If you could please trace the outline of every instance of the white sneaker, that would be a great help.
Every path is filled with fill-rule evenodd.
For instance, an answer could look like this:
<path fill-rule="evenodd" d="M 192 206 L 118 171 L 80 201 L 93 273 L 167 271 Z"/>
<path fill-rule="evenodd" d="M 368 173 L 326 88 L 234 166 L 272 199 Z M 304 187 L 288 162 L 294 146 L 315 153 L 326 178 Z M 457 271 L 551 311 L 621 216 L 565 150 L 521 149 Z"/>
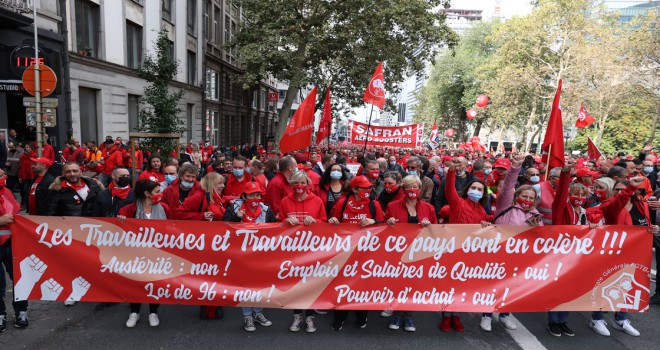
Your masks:
<path fill-rule="evenodd" d="M 392 316 L 393 314 L 393 310 L 388 307 L 387 309 L 381 312 L 380 316 L 386 318 L 388 318 Z"/>
<path fill-rule="evenodd" d="M 294 314 L 294 318 L 292 323 L 289 328 L 290 331 L 293 332 L 298 332 L 300 329 L 300 325 L 302 324 L 303 320 L 303 318 L 301 314 Z"/>
<path fill-rule="evenodd" d="M 492 318 L 488 316 L 482 316 L 480 324 L 481 329 L 485 331 L 489 332 L 493 329 L 492 328 L 491 324 Z"/>
<path fill-rule="evenodd" d="M 128 320 L 126 322 L 126 327 L 131 328 L 135 327 L 137 322 L 140 318 L 139 314 L 135 313 L 131 313 L 129 316 Z"/>
<path fill-rule="evenodd" d="M 249 332 L 252 332 L 256 331 L 255 321 L 253 317 L 251 316 L 247 316 L 245 317 L 244 318 L 244 329 Z"/>
<path fill-rule="evenodd" d="M 505 328 L 511 330 L 515 330 L 517 329 L 517 325 L 516 325 L 511 317 L 507 316 L 501 316 L 500 314 L 499 318 L 499 322 L 503 324 Z"/>
<path fill-rule="evenodd" d="M 309 316 L 307 317 L 306 318 L 306 332 L 309 333 L 313 333 L 317 330 L 316 329 L 314 322 L 314 316 Z"/>
<path fill-rule="evenodd" d="M 74 306 L 76 303 L 76 301 L 72 301 L 68 300 L 64 302 L 64 305 L 67 306 Z"/>
<path fill-rule="evenodd" d="M 159 325 L 159 318 L 157 314 L 155 313 L 151 313 L 149 316 L 149 323 L 151 327 L 155 327 Z"/>
<path fill-rule="evenodd" d="M 631 336 L 640 336 L 640 333 L 631 325 L 630 321 L 626 319 L 620 322 L 615 320 L 613 323 L 613 328 L 620 330 Z"/>
<path fill-rule="evenodd" d="M 266 318 L 264 314 L 262 313 L 256 313 L 254 316 L 254 320 L 257 322 L 261 325 L 267 327 L 272 326 L 272 322 Z"/>
<path fill-rule="evenodd" d="M 594 320 L 592 319 L 590 323 L 590 327 L 598 334 L 604 336 L 610 336 L 610 333 L 606 325 L 608 324 L 603 320 Z"/>

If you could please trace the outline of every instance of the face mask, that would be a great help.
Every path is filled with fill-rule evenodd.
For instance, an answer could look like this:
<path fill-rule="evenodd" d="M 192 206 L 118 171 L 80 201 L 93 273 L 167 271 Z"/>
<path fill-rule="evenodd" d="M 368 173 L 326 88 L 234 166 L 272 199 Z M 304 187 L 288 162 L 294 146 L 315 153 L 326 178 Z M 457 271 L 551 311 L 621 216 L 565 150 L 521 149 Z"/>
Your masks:
<path fill-rule="evenodd" d="M 169 185 L 178 177 L 175 175 L 165 175 L 165 181 L 167 185 Z"/>
<path fill-rule="evenodd" d="M 533 201 L 528 201 L 521 198 L 518 198 L 516 202 L 520 205 L 520 207 L 524 209 L 528 209 L 532 207 L 534 203 Z"/>
<path fill-rule="evenodd" d="M 643 171 L 648 174 L 653 172 L 654 168 L 652 167 L 645 167 L 644 169 L 643 167 Z"/>
<path fill-rule="evenodd" d="M 293 187 L 295 195 L 301 196 L 307 192 L 307 186 L 305 185 L 293 185 Z"/>
<path fill-rule="evenodd" d="M 415 176 L 417 175 L 417 171 L 415 170 L 409 170 L 407 173 L 408 175 Z"/>
<path fill-rule="evenodd" d="M 239 178 L 244 176 L 244 169 L 233 169 L 232 172 L 234 176 Z"/>
<path fill-rule="evenodd" d="M 376 170 L 369 172 L 369 176 L 374 179 L 378 179 L 380 175 L 380 171 L 379 170 Z"/>
<path fill-rule="evenodd" d="M 485 170 L 484 168 L 484 173 L 485 175 L 489 175 L 492 171 L 492 168 L 486 168 Z"/>
<path fill-rule="evenodd" d="M 581 206 L 586 202 L 586 198 L 585 197 L 575 196 L 570 196 L 569 199 L 569 203 L 574 206 L 577 207 Z"/>
<path fill-rule="evenodd" d="M 361 202 L 365 202 L 369 200 L 370 198 L 371 190 L 369 189 L 361 189 L 360 191 L 359 189 L 357 193 L 359 200 L 357 201 Z"/>
<path fill-rule="evenodd" d="M 606 199 L 607 195 L 607 191 L 605 190 L 596 190 L 594 193 L 597 198 L 601 201 L 603 201 Z"/>
<path fill-rule="evenodd" d="M 465 175 L 465 171 L 460 171 L 462 172 L 458 172 L 457 175 L 459 177 L 463 177 Z"/>
<path fill-rule="evenodd" d="M 536 189 L 536 192 L 539 193 L 541 192 L 540 184 L 535 184 L 531 186 L 535 189 Z"/>
<path fill-rule="evenodd" d="M 163 193 L 160 193 L 152 195 L 151 200 L 154 204 L 158 204 L 161 203 L 164 198 L 164 194 Z"/>
<path fill-rule="evenodd" d="M 186 189 L 190 189 L 194 186 L 194 182 L 181 181 L 180 183 L 182 187 Z"/>
<path fill-rule="evenodd" d="M 128 177 L 119 177 L 117 181 L 116 182 L 118 186 L 118 187 L 123 188 L 129 185 L 130 181 L 130 178 Z"/>
<path fill-rule="evenodd" d="M 249 168 L 246 168 L 245 170 L 248 174 L 252 174 L 251 168 L 247 167 Z"/>
<path fill-rule="evenodd" d="M 246 200 L 247 206 L 253 210 L 259 207 L 261 200 L 259 199 L 254 198 L 252 199 L 248 199 Z"/>
<path fill-rule="evenodd" d="M 530 181 L 530 182 L 534 183 L 538 183 L 540 181 L 540 177 L 536 175 L 529 177 Z"/>
<path fill-rule="evenodd" d="M 386 193 L 392 193 L 397 190 L 397 185 L 395 184 L 385 184 L 384 187 L 384 191 L 385 189 Z"/>
<path fill-rule="evenodd" d="M 389 163 L 391 167 L 395 167 L 397 163 L 395 162 L 397 161 L 390 161 Z"/>
<path fill-rule="evenodd" d="M 330 178 L 334 180 L 338 180 L 341 179 L 342 174 L 341 171 L 335 170 L 334 170 L 330 172 Z"/>
<path fill-rule="evenodd" d="M 477 190 L 469 190 L 467 193 L 468 198 L 474 202 L 478 202 L 483 196 L 483 194 L 481 191 Z"/>
<path fill-rule="evenodd" d="M 420 189 L 406 189 L 408 190 L 404 190 L 404 193 L 407 198 L 413 200 L 418 198 L 419 197 Z"/>

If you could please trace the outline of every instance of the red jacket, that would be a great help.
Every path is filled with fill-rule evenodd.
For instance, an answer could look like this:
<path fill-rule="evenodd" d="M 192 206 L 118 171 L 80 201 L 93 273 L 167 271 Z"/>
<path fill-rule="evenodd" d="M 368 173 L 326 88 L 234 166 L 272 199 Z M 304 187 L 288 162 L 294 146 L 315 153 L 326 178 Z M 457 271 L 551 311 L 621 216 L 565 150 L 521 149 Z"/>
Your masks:
<path fill-rule="evenodd" d="M 633 195 L 635 195 L 637 189 L 635 186 L 629 185 L 624 191 L 604 201 L 600 206 L 605 220 L 605 224 L 612 225 L 634 225 L 630 213 L 624 208 Z M 644 201 L 637 200 L 632 202 L 640 213 L 645 216 L 648 225 L 651 225 L 648 203 Z"/>
<path fill-rule="evenodd" d="M 145 170 L 139 175 L 138 180 L 150 180 L 156 182 L 161 183 L 165 181 L 165 178 L 163 173 L 159 171 L 147 170 Z"/>
<path fill-rule="evenodd" d="M 123 160 L 121 151 L 117 150 L 112 150 L 109 154 L 108 153 L 104 159 L 104 165 L 102 171 L 102 172 L 107 174 L 111 174 L 113 169 L 117 166 L 119 166 L 123 165 Z"/>
<path fill-rule="evenodd" d="M 127 217 L 128 218 L 135 218 L 135 217 L 137 210 L 137 205 L 135 201 L 134 203 L 127 205 L 123 207 L 119 210 L 118 215 L 122 215 Z M 175 214 L 170 211 L 170 207 L 168 205 L 164 203 L 160 203 L 164 210 L 168 219 L 172 219 L 175 218 Z"/>
<path fill-rule="evenodd" d="M 580 225 L 580 213 L 575 212 L 572 206 L 568 204 L 569 189 L 569 185 L 571 181 L 570 172 L 566 172 L 562 171 L 560 176 L 552 206 L 552 225 Z M 586 214 L 586 210 L 584 210 L 585 216 Z"/>
<path fill-rule="evenodd" d="M 20 211 L 20 204 L 18 204 L 10 190 L 5 187 L 0 189 L 0 216 L 7 214 L 18 215 Z M 8 235 L 0 233 L 0 246 L 4 244 L 9 240 L 11 236 L 11 231 Z M 6 225 L 4 226 L 0 226 L 0 231 L 10 231 L 10 225 Z"/>
<path fill-rule="evenodd" d="M 181 204 L 179 197 L 180 192 L 179 191 L 180 189 L 179 184 L 181 179 L 177 178 L 163 191 L 164 195 L 164 199 L 163 202 L 169 206 L 172 211 L 176 211 L 176 210 Z M 195 192 L 199 191 L 204 192 L 199 182 L 196 180 L 188 195 L 187 198 L 195 194 Z"/>
<path fill-rule="evenodd" d="M 289 183 L 287 178 L 280 172 L 277 172 L 273 178 L 268 184 L 265 195 L 262 201 L 269 206 L 274 213 L 279 213 L 280 209 L 280 204 L 283 198 L 284 198 L 293 192 L 292 188 Z"/>
<path fill-rule="evenodd" d="M 307 197 L 301 201 L 295 198 L 294 194 L 292 193 L 286 196 L 281 202 L 280 208 L 277 217 L 280 222 L 290 216 L 295 216 L 301 223 L 306 216 L 310 216 L 319 221 L 327 222 L 327 217 L 323 201 L 318 196 L 308 192 Z"/>
<path fill-rule="evenodd" d="M 448 204 L 451 209 L 449 221 L 453 224 L 475 224 L 484 221 L 492 221 L 493 217 L 492 215 L 488 215 L 482 205 L 467 198 L 461 198 L 458 194 L 455 183 L 456 179 L 456 170 L 449 170 L 446 175 L 445 194 Z"/>
<path fill-rule="evenodd" d="M 318 188 L 320 183 L 321 177 L 321 176 L 310 168 L 309 169 L 305 169 L 305 171 L 306 175 L 310 178 L 313 192 L 318 195 Z"/>
<path fill-rule="evenodd" d="M 214 215 L 212 221 L 221 221 L 223 218 L 227 207 L 230 203 L 228 202 L 234 197 L 222 197 L 221 203 L 209 203 L 205 192 L 203 189 L 190 194 L 179 207 L 174 210 L 174 214 L 177 219 L 184 220 L 205 220 L 204 213 L 210 210 Z"/>
<path fill-rule="evenodd" d="M 55 160 L 55 151 L 51 144 L 45 143 L 44 144 L 42 148 L 42 157 L 51 160 L 54 164 Z"/>
<path fill-rule="evenodd" d="M 377 223 L 381 223 L 385 221 L 382 209 L 379 202 L 374 200 L 375 213 L 375 217 L 372 216 L 368 202 L 362 203 L 356 203 L 353 195 L 348 200 L 348 202 L 342 215 L 341 211 L 346 201 L 345 197 L 340 198 L 334 205 L 331 212 L 330 217 L 335 217 L 341 222 L 356 224 L 360 222 L 363 219 L 368 218 L 376 220 Z"/>
<path fill-rule="evenodd" d="M 242 195 L 244 187 L 246 183 L 252 181 L 252 176 L 246 172 L 244 172 L 243 179 L 240 181 L 235 177 L 233 173 L 230 173 L 227 178 L 227 180 L 223 194 L 229 196 L 239 197 Z M 262 188 L 262 194 L 264 192 Z"/>
<path fill-rule="evenodd" d="M 392 217 L 399 220 L 399 223 L 407 223 L 408 219 L 408 211 L 406 207 L 406 199 L 396 200 L 397 201 L 390 202 L 386 209 L 385 216 L 386 220 Z M 416 209 L 418 220 L 421 223 L 424 219 L 428 219 L 432 224 L 437 224 L 437 219 L 435 214 L 435 210 L 434 206 L 426 202 L 417 199 Z"/>
<path fill-rule="evenodd" d="M 19 171 L 18 175 L 19 179 L 30 180 L 34 178 L 34 175 L 31 168 L 32 164 L 31 158 L 37 158 L 37 153 L 34 151 L 22 154 L 19 160 Z"/>

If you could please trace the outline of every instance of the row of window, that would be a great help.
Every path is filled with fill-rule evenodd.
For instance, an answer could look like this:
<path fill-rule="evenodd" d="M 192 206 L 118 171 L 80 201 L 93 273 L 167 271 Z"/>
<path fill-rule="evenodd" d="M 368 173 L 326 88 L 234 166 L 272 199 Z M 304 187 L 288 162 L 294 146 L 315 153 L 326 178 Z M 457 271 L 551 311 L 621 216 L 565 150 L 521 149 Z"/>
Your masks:
<path fill-rule="evenodd" d="M 239 101 L 241 96 L 246 96 L 240 85 L 232 82 L 229 74 L 224 74 L 224 77 L 221 77 L 220 73 L 213 69 L 207 68 L 205 73 L 206 81 L 205 91 L 207 100 L 218 101 L 222 98 L 228 100 Z M 266 89 L 260 89 L 255 91 L 254 89 L 251 104 L 252 108 L 256 109 L 274 111 L 274 105 L 267 105 L 267 95 L 268 93 Z M 224 82 L 224 89 L 221 88 Z"/>

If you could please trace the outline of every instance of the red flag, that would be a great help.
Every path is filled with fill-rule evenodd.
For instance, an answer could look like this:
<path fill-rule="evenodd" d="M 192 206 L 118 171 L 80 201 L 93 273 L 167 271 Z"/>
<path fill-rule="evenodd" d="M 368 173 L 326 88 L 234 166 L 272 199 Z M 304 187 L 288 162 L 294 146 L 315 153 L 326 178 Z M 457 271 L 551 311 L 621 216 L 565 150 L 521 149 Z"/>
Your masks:
<path fill-rule="evenodd" d="M 560 100 L 562 85 L 562 80 L 559 81 L 555 97 L 553 101 L 551 112 L 543 144 L 541 148 L 542 152 L 542 162 L 549 164 L 546 168 L 551 169 L 557 167 L 563 167 L 565 162 L 564 153 L 564 144 L 563 131 L 562 116 L 560 104 Z"/>
<path fill-rule="evenodd" d="M 434 122 L 431 133 L 430 133 L 429 137 L 428 144 L 431 148 L 431 149 L 435 149 L 438 145 L 439 143 L 438 130 L 436 122 Z"/>
<path fill-rule="evenodd" d="M 595 120 L 591 115 L 589 115 L 584 106 L 584 102 L 582 102 L 579 113 L 578 118 L 576 122 L 576 127 L 578 128 L 582 128 L 586 127 L 596 121 Z"/>
<path fill-rule="evenodd" d="M 382 66 L 382 62 L 379 62 L 378 66 L 373 74 L 368 86 L 365 92 L 363 99 L 364 102 L 378 106 L 381 109 L 383 109 L 385 102 L 385 90 L 383 73 Z"/>
<path fill-rule="evenodd" d="M 311 140 L 314 127 L 314 114 L 316 99 L 317 89 L 315 86 L 301 104 L 287 125 L 286 129 L 280 141 L 280 149 L 282 153 L 286 153 L 308 148 L 311 144 Z"/>
<path fill-rule="evenodd" d="M 330 135 L 332 122 L 331 108 L 330 99 L 330 86 L 327 90 L 323 108 L 322 115 L 317 134 L 316 141 L 316 145 L 319 145 L 322 140 Z"/>
<path fill-rule="evenodd" d="M 603 157 L 602 153 L 598 148 L 593 142 L 589 136 L 588 138 L 588 158 L 591 160 L 598 160 L 602 157 Z"/>

